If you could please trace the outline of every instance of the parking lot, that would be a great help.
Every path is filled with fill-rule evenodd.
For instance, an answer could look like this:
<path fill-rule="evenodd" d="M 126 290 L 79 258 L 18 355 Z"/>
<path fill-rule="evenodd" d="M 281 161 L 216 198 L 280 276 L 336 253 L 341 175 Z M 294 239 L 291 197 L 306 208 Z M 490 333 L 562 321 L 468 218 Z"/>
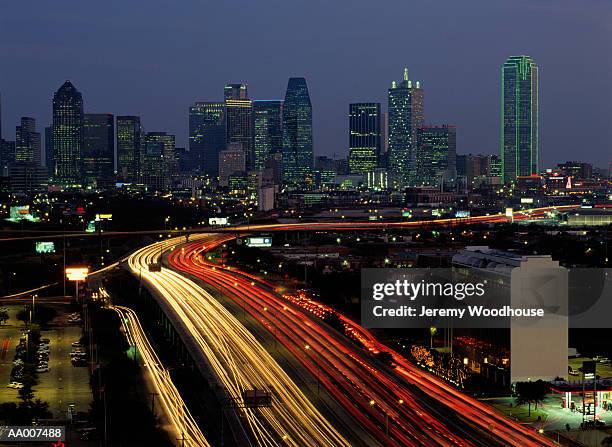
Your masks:
<path fill-rule="evenodd" d="M 13 367 L 13 361 L 15 353 L 15 348 L 19 342 L 20 337 L 24 327 L 22 322 L 18 321 L 16 317 L 17 312 L 23 308 L 20 306 L 4 306 L 8 308 L 9 318 L 4 324 L 0 325 L 0 402 L 15 401 L 17 400 L 18 393 L 16 389 L 5 388 L 10 380 L 10 374 Z"/>
<path fill-rule="evenodd" d="M 602 378 L 612 378 L 612 363 L 606 363 L 596 362 L 596 374 Z M 577 358 L 570 358 L 568 363 L 570 367 L 577 371 L 581 368 L 584 361 L 589 361 L 593 359 L 586 357 L 579 357 Z M 570 375 L 568 380 L 582 380 L 581 374 L 577 375 Z"/>
<path fill-rule="evenodd" d="M 51 323 L 48 329 L 41 331 L 41 339 L 49 338 L 49 372 L 38 372 L 38 378 L 39 382 L 33 389 L 35 397 L 49 403 L 49 410 L 53 413 L 53 417 L 61 419 L 66 418 L 69 405 L 74 404 L 75 411 L 88 411 L 92 399 L 89 384 L 89 369 L 85 367 L 76 367 L 72 365 L 70 356 L 73 342 L 77 342 L 81 336 L 82 331 L 79 325 L 70 323 L 67 318 L 68 312 L 67 306 L 55 305 L 58 315 Z M 18 305 L 7 306 L 10 318 L 4 325 L 0 325 L 0 386 L 2 390 L 0 394 L 0 402 L 18 401 L 18 390 L 5 387 L 9 381 L 15 353 L 15 349 L 25 325 L 16 319 L 16 314 L 22 307 Z"/>

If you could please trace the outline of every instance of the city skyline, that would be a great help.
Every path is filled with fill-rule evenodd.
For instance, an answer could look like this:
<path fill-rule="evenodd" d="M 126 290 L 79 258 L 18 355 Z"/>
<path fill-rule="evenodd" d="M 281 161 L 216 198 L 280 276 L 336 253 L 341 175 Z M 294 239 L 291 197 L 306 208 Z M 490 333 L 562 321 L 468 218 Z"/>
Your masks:
<path fill-rule="evenodd" d="M 113 53 L 123 70 L 101 66 L 96 54 L 109 58 L 110 54 L 95 32 L 87 47 L 97 51 L 82 53 L 78 62 L 55 65 L 46 61 L 56 52 L 79 48 L 79 42 L 70 36 L 78 36 L 91 13 L 82 8 L 74 8 L 67 17 L 57 17 L 64 26 L 55 27 L 43 59 L 35 58 L 41 51 L 29 41 L 16 43 L 15 27 L 7 17 L 24 18 L 25 10 L 18 6 L 11 6 L 0 35 L 3 41 L 24 51 L 5 53 L 6 67 L 2 75 L 4 135 L 8 137 L 21 116 L 32 116 L 43 128 L 51 119 L 46 102 L 50 92 L 67 79 L 71 79 L 87 99 L 88 111 L 140 116 L 149 128 L 162 129 L 177 136 L 177 147 L 187 147 L 188 129 L 185 107 L 196 101 L 222 101 L 220 89 L 226 82 L 244 82 L 249 84 L 251 99 L 282 99 L 285 80 L 291 76 L 304 76 L 309 83 L 314 111 L 315 154 L 345 156 L 349 150 L 345 136 L 349 126 L 344 118 L 347 105 L 353 102 L 386 102 L 386 88 L 404 65 L 408 65 L 413 77 L 421 80 L 427 93 L 428 122 L 452 122 L 460 130 L 457 143 L 459 153 L 499 153 L 499 67 L 509 55 L 528 54 L 541 66 L 541 98 L 540 147 L 542 167 L 563 159 L 573 159 L 578 145 L 583 158 L 603 168 L 608 164 L 607 150 L 601 142 L 612 138 L 612 132 L 605 125 L 612 115 L 611 63 L 596 56 L 607 53 L 607 45 L 602 38 L 605 17 L 611 12 L 610 7 L 600 8 L 597 15 L 567 3 L 565 9 L 539 2 L 498 5 L 481 4 L 477 21 L 461 6 L 449 5 L 450 11 L 474 25 L 474 35 L 497 28 L 504 39 L 490 44 L 468 37 L 453 41 L 459 32 L 456 24 L 443 21 L 442 37 L 431 38 L 427 27 L 433 24 L 431 7 L 419 6 L 411 9 L 397 5 L 371 16 L 374 24 L 390 23 L 372 43 L 359 39 L 351 47 L 343 36 L 331 41 L 332 18 L 344 20 L 335 6 L 321 24 L 321 38 L 308 33 L 300 39 L 324 39 L 327 46 L 319 51 L 296 54 L 278 52 L 299 40 L 299 24 L 295 35 L 283 31 L 285 41 L 262 33 L 242 16 L 237 18 L 252 39 L 242 43 L 249 50 L 261 39 L 268 44 L 265 59 L 271 59 L 264 70 L 253 63 L 258 52 L 243 51 L 240 60 L 231 60 L 209 45 L 197 46 L 187 39 L 198 34 L 181 7 L 166 12 L 172 17 L 177 15 L 186 20 L 187 26 L 177 34 L 173 44 L 153 37 L 152 44 L 160 46 L 159 59 L 153 59 L 144 36 L 151 38 L 149 24 L 138 24 L 144 30 L 125 48 L 116 45 Z M 127 23 L 137 11 L 130 7 L 114 25 L 95 23 L 100 35 L 112 34 L 114 39 L 125 37 Z M 397 43 L 398 32 L 393 26 L 406 12 L 422 19 L 422 23 L 402 32 L 404 36 Z M 267 22 L 290 14 L 283 5 L 274 16 L 266 16 L 267 7 L 246 7 L 251 16 Z M 376 61 L 376 70 L 361 70 L 354 59 L 355 51 L 367 50 Z M 370 6 L 359 3 L 348 14 L 354 21 L 371 13 Z M 581 82 L 582 94 L 570 98 L 562 94 L 574 82 Z M 509 23 L 520 16 L 523 24 L 521 33 L 508 33 Z M 187 59 L 182 50 L 173 55 L 173 47 L 198 49 L 196 58 Z M 573 110 L 571 119 L 583 132 L 572 132 L 566 128 L 567 110 Z M 144 54 L 128 61 L 127 56 L 136 45 L 142 46 Z M 34 11 L 27 21 L 37 25 L 46 11 Z M 206 20 L 212 20 L 225 11 L 222 5 L 212 9 Z M 210 60 L 219 61 L 201 77 L 201 65 Z M 46 64 L 43 77 L 40 70 L 19 71 L 42 63 Z M 588 118 L 579 112 L 589 106 L 598 112 Z M 43 25 L 37 32 L 45 38 L 50 31 Z M 374 43 L 379 50 L 382 44 L 391 48 L 371 53 Z M 313 13 L 296 5 L 307 19 Z M 323 58 L 321 63 L 313 63 L 314 53 Z M 546 33 L 539 32 L 538 24 L 545 24 Z M 526 8 L 530 13 L 529 19 L 521 17 Z M 568 20 L 573 20 L 569 33 L 566 27 Z M 122 95 L 108 95 L 114 88 Z"/>

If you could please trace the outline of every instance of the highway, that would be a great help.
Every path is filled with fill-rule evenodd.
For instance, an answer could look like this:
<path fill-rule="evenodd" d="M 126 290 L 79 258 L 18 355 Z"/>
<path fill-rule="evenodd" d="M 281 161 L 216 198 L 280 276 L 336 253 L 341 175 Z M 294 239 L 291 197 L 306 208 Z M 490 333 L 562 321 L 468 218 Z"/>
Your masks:
<path fill-rule="evenodd" d="M 236 301 L 248 312 L 262 322 L 311 372 L 347 409 L 353 407 L 353 416 L 384 440 L 386 445 L 491 445 L 542 446 L 555 445 L 550 440 L 532 430 L 506 418 L 488 406 L 463 394 L 442 380 L 429 374 L 413 365 L 397 353 L 380 343 L 370 333 L 348 318 L 340 316 L 346 331 L 367 349 L 361 349 L 346 337 L 322 322 L 317 315 L 325 311 L 325 306 L 317 302 L 296 303 L 273 292 L 274 286 L 234 268 L 224 268 L 208 262 L 203 254 L 228 240 L 231 236 L 209 235 L 198 241 L 187 244 L 169 254 L 168 263 L 175 269 L 196 276 Z M 392 371 L 380 367 L 371 354 L 380 351 L 390 352 L 397 367 Z M 418 393 L 413 392 L 415 386 L 446 409 L 443 415 Z M 457 423 L 453 415 L 460 416 L 463 423 Z M 476 427 L 480 433 L 476 433 L 468 427 Z M 333 231 L 331 223 L 326 228 Z"/>
<path fill-rule="evenodd" d="M 135 312 L 127 307 L 113 306 L 112 309 L 118 314 L 126 337 L 129 344 L 135 347 L 135 351 L 142 360 L 142 364 L 148 373 L 157 396 L 157 400 L 161 405 L 165 419 L 168 423 L 167 429 L 176 445 L 184 445 L 190 447 L 209 447 L 210 443 L 205 438 L 171 379 L 169 372 L 163 365 L 149 341 L 145 332 Z"/>
<path fill-rule="evenodd" d="M 464 225 L 480 223 L 497 223 L 508 222 L 509 218 L 502 213 L 460 218 L 452 218 L 397 222 L 385 221 L 355 221 L 349 220 L 336 222 L 314 221 L 308 221 L 285 224 L 242 224 L 231 226 L 202 227 L 177 230 L 143 230 L 129 231 L 115 230 L 102 232 L 68 231 L 0 231 L 0 235 L 7 233 L 12 236 L 0 236 L 0 242 L 35 240 L 48 240 L 66 238 L 80 238 L 129 236 L 166 234 L 176 236 L 188 234 L 197 234 L 205 231 L 211 233 L 225 233 L 265 231 L 346 231 L 361 230 L 376 231 L 417 227 Z M 514 220 L 539 219 L 544 217 L 547 212 L 558 211 L 567 211 L 580 208 L 580 205 L 561 205 L 530 209 L 514 212 Z M 593 208 L 610 208 L 610 204 L 597 204 Z"/>
<path fill-rule="evenodd" d="M 159 272 L 148 272 L 148 264 L 157 261 L 160 254 L 160 242 L 139 250 L 129 257 L 128 264 L 133 274 L 139 277 L 161 297 L 180 322 L 198 348 L 201 359 L 214 373 L 217 382 L 224 387 L 229 398 L 240 407 L 244 407 L 242 392 L 253 388 L 272 391 L 272 407 L 259 409 L 241 408 L 236 409 L 253 446 L 274 446 L 289 445 L 297 447 L 310 446 L 330 446 L 346 447 L 351 446 L 319 412 L 250 332 L 228 311 L 207 292 L 184 276 L 164 268 Z M 178 243 L 176 239 L 163 242 L 165 248 Z"/>

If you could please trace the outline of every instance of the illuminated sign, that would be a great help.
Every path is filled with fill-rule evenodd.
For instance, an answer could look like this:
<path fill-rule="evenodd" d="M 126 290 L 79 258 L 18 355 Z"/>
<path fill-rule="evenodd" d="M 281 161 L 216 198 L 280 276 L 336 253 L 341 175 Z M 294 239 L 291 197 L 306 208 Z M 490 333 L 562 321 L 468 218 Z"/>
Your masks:
<path fill-rule="evenodd" d="M 526 197 L 522 198 L 521 199 L 521 204 L 532 204 L 534 203 L 534 199 L 533 198 L 529 198 Z"/>
<path fill-rule="evenodd" d="M 250 247 L 271 247 L 272 245 L 272 237 L 268 236 L 264 237 L 252 237 L 246 238 L 245 244 Z"/>
<path fill-rule="evenodd" d="M 35 249 L 36 253 L 40 254 L 49 253 L 55 253 L 55 247 L 54 242 L 49 241 L 45 242 L 37 241 L 35 243 Z"/>
<path fill-rule="evenodd" d="M 210 219 L 208 221 L 210 226 L 225 226 L 229 224 L 228 218 L 224 217 L 216 217 L 212 218 L 208 218 Z"/>
<path fill-rule="evenodd" d="M 88 267 L 68 267 L 65 272 L 68 280 L 73 281 L 82 281 L 86 279 L 88 275 L 89 271 Z"/>
<path fill-rule="evenodd" d="M 508 206 L 505 210 L 505 216 L 511 219 L 513 218 L 513 208 L 509 207 Z"/>
<path fill-rule="evenodd" d="M 113 216 L 114 215 L 110 213 L 106 213 L 104 214 L 96 214 L 95 219 L 96 221 L 107 220 L 112 220 Z"/>
<path fill-rule="evenodd" d="M 457 210 L 455 213 L 455 217 L 458 218 L 465 218 L 470 217 L 470 211 L 464 210 Z"/>
<path fill-rule="evenodd" d="M 11 206 L 10 209 L 10 218 L 14 220 L 28 219 L 28 218 L 30 214 L 29 209 L 29 205 L 24 205 L 20 206 Z"/>

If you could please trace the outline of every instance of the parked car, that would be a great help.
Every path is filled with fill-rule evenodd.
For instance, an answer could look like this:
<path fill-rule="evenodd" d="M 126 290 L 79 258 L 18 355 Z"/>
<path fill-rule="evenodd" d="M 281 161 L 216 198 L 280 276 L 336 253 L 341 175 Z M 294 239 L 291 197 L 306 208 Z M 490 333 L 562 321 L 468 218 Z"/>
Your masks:
<path fill-rule="evenodd" d="M 36 367 L 36 372 L 42 373 L 43 372 L 48 372 L 49 370 L 49 366 L 47 365 L 38 365 L 37 369 Z"/>
<path fill-rule="evenodd" d="M 7 386 L 8 388 L 19 389 L 20 389 L 24 387 L 23 383 L 16 381 L 11 381 Z"/>
<path fill-rule="evenodd" d="M 50 343 L 50 339 L 48 338 L 41 338 L 41 343 L 49 344 Z"/>
<path fill-rule="evenodd" d="M 81 357 L 75 357 L 71 359 L 73 366 L 78 367 L 83 366 L 87 366 L 87 362 L 85 358 Z"/>

